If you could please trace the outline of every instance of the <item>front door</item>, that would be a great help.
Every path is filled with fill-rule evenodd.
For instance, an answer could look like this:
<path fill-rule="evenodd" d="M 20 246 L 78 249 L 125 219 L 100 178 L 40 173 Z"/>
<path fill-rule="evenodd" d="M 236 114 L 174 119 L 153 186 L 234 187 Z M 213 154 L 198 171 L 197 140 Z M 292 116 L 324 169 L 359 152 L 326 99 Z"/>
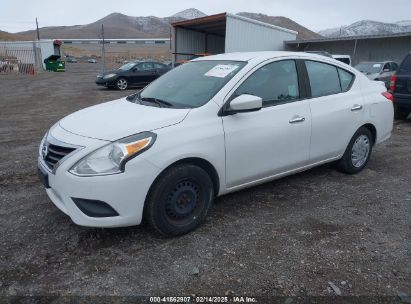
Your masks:
<path fill-rule="evenodd" d="M 234 92 L 233 97 L 245 94 L 249 94 L 261 97 L 263 101 L 263 108 L 257 112 L 239 113 L 223 117 L 226 151 L 226 185 L 230 188 L 252 182 L 304 166 L 308 163 L 309 155 L 311 124 L 311 114 L 308 100 L 301 100 L 296 64 L 294 60 L 283 60 L 268 63 L 254 71 Z"/>

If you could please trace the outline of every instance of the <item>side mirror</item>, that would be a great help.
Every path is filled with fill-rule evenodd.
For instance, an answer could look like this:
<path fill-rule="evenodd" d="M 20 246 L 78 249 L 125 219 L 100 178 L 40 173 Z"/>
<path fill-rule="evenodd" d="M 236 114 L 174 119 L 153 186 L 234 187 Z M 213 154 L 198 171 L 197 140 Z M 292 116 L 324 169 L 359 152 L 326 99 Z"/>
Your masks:
<path fill-rule="evenodd" d="M 233 99 L 229 104 L 228 108 L 225 112 L 227 113 L 225 114 L 231 114 L 248 112 L 257 111 L 261 109 L 262 107 L 262 98 L 257 96 L 247 94 L 243 94 Z"/>

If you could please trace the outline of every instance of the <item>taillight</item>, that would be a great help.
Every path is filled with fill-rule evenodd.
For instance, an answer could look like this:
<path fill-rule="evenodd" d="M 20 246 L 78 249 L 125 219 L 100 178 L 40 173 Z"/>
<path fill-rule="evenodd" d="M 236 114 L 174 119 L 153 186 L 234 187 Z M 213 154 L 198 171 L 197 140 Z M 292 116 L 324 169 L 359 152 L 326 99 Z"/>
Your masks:
<path fill-rule="evenodd" d="M 394 92 L 395 88 L 395 86 L 397 79 L 397 75 L 392 75 L 390 80 L 390 84 L 389 89 L 391 92 Z"/>
<path fill-rule="evenodd" d="M 394 97 L 391 93 L 387 92 L 380 93 L 383 95 L 383 96 L 392 102 L 394 102 Z"/>

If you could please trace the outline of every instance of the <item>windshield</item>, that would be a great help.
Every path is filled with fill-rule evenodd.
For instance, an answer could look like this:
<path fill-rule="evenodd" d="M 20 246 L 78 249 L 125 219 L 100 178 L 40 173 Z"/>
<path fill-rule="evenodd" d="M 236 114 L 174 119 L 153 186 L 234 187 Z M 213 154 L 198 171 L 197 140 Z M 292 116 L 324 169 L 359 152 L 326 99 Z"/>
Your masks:
<path fill-rule="evenodd" d="M 178 67 L 170 71 L 155 81 L 143 90 L 140 94 L 140 99 L 153 99 L 165 101 L 174 107 L 189 108 L 199 107 L 207 103 L 247 62 L 231 61 L 209 61 L 199 61 L 189 62 Z"/>
<path fill-rule="evenodd" d="M 118 69 L 125 71 L 129 70 L 135 66 L 137 64 L 133 62 L 132 62 L 125 64 Z"/>
<path fill-rule="evenodd" d="M 355 66 L 355 68 L 361 72 L 366 74 L 370 74 L 379 73 L 381 69 L 383 64 L 382 63 L 374 62 L 370 62 L 366 63 L 361 63 Z"/>

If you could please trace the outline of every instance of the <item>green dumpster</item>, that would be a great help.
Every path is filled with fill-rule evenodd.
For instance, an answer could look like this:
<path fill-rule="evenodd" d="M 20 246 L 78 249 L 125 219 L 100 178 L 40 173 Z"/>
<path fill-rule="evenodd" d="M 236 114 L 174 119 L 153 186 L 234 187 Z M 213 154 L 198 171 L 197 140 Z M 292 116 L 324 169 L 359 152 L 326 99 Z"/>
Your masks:
<path fill-rule="evenodd" d="M 65 61 L 60 60 L 61 56 L 57 55 L 51 55 L 44 60 L 44 62 L 46 66 L 46 70 L 49 71 L 60 72 L 64 72 L 65 70 Z"/>

